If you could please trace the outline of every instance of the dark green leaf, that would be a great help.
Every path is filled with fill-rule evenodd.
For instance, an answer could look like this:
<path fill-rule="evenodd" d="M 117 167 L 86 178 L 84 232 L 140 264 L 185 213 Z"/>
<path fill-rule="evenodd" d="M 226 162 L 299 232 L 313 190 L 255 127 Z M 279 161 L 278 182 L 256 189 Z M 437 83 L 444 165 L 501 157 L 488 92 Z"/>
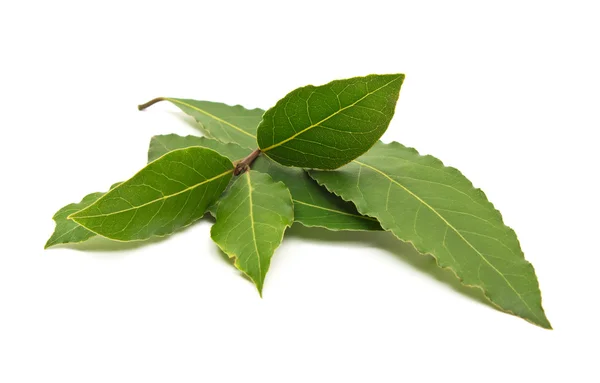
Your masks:
<path fill-rule="evenodd" d="M 333 81 L 323 86 L 306 86 L 292 91 L 265 113 L 257 131 L 258 147 L 269 157 L 286 166 L 321 169 L 335 169 L 358 157 L 372 147 L 386 130 L 394 114 L 395 107 L 404 78 L 404 74 L 391 74 L 387 75 L 373 75 Z"/>
<path fill-rule="evenodd" d="M 123 241 L 141 240 L 156 236 L 164 236 L 190 224 L 203 216 L 208 206 L 218 198 L 227 185 L 232 176 L 233 166 L 230 160 L 209 149 L 200 147 L 191 147 L 170 152 L 150 163 L 130 179 L 114 188 L 84 209 L 67 217 L 92 232 L 111 239 Z"/>

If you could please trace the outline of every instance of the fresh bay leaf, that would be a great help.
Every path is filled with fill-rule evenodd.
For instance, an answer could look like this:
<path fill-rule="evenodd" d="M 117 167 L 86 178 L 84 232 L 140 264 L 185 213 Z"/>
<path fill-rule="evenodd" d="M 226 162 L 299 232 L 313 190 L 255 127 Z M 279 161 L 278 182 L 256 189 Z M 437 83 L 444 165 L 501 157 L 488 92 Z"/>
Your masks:
<path fill-rule="evenodd" d="M 181 136 L 174 134 L 168 134 L 166 135 L 157 135 L 152 137 L 150 142 L 148 154 L 148 162 L 153 161 L 169 152 L 174 150 L 196 146 L 212 149 L 221 155 L 226 157 L 232 162 L 245 158 L 252 150 L 240 146 L 232 143 L 225 143 L 211 138 L 196 136 Z"/>
<path fill-rule="evenodd" d="M 293 197 L 295 221 L 310 227 L 321 227 L 331 230 L 382 230 L 375 218 L 360 215 L 353 204 L 345 201 L 320 186 L 301 169 L 283 166 L 262 155 L 252 164 L 252 169 L 269 174 L 274 180 L 283 182 L 289 189 Z M 214 150 L 233 161 L 246 157 L 252 151 L 233 144 L 226 144 L 206 137 L 188 136 L 183 137 L 173 134 L 155 136 L 151 139 L 149 153 L 149 161 L 159 157 L 172 150 L 193 146 L 207 147 Z M 211 206 L 210 212 L 216 212 Z"/>
<path fill-rule="evenodd" d="M 102 192 L 97 192 L 86 195 L 81 202 L 69 204 L 57 211 L 53 217 L 56 224 L 55 230 L 45 245 L 45 249 L 59 244 L 80 243 L 85 241 L 97 235 L 72 220 L 68 219 L 68 216 L 85 208 L 93 203 L 103 195 L 106 193 Z M 120 183 L 117 183 L 110 187 L 112 189 Z"/>
<path fill-rule="evenodd" d="M 215 150 L 220 154 L 230 159 L 232 162 L 246 156 L 251 151 L 234 144 L 225 144 L 215 140 L 202 137 L 192 136 L 184 137 L 173 134 L 162 136 L 156 136 L 152 138 L 148 154 L 148 163 L 152 162 L 167 153 L 176 149 L 185 148 L 193 146 L 199 146 Z M 44 248 L 48 248 L 59 244 L 81 243 L 97 235 L 74 221 L 66 218 L 71 214 L 75 213 L 90 205 L 106 193 L 99 192 L 86 195 L 81 202 L 70 204 L 60 209 L 53 217 L 56 223 L 55 231 L 47 242 Z M 208 209 L 213 213 L 212 204 Z M 120 183 L 111 186 L 112 189 Z"/>
<path fill-rule="evenodd" d="M 253 170 L 249 170 L 237 177 L 227 192 L 222 198 L 217 210 L 216 221 L 211 230 L 211 236 L 215 243 L 231 258 L 235 258 L 235 266 L 249 277 L 255 284 L 261 296 L 265 277 L 269 268 L 271 258 L 274 252 L 281 242 L 286 228 L 291 226 L 294 220 L 293 205 L 292 199 L 289 191 L 283 183 L 273 181 L 269 175 Z"/>
<path fill-rule="evenodd" d="M 321 86 L 307 86 L 296 89 L 277 102 L 275 106 L 266 111 L 257 130 L 258 147 L 270 158 L 286 166 L 320 169 L 335 169 L 349 162 L 364 153 L 375 144 L 386 130 L 394 114 L 396 104 L 404 78 L 404 74 L 389 74 L 387 75 L 372 75 L 341 80 L 336 80 Z"/>
<path fill-rule="evenodd" d="M 79 212 L 72 214 L 68 217 L 88 230 L 110 239 L 122 241 L 144 240 L 153 236 L 164 236 L 190 224 L 203 216 L 207 207 L 219 197 L 232 177 L 233 165 L 230 160 L 210 149 L 199 147 L 190 147 L 169 152 L 150 163 L 130 179 L 122 183 Z"/>
<path fill-rule="evenodd" d="M 256 130 L 264 112 L 262 109 L 247 109 L 239 105 L 233 106 L 221 103 L 188 99 L 170 98 L 158 98 L 159 101 L 165 100 L 171 102 L 185 113 L 193 117 L 199 124 L 203 133 L 222 142 L 229 143 L 235 143 L 245 148 L 254 149 L 257 147 L 256 136 Z M 146 108 L 143 104 L 140 109 Z"/>
<path fill-rule="evenodd" d="M 433 255 L 441 268 L 450 268 L 465 285 L 480 288 L 491 302 L 503 310 L 521 317 L 544 328 L 552 328 L 542 308 L 541 294 L 533 267 L 524 257 L 515 232 L 504 224 L 501 216 L 480 189 L 475 189 L 470 181 L 454 168 L 444 166 L 441 161 L 431 156 L 421 156 L 417 151 L 397 143 L 385 144 L 378 142 L 370 151 L 349 164 L 335 171 L 309 171 L 310 175 L 321 184 L 344 199 L 354 202 L 359 212 L 376 217 L 384 229 L 393 232 L 400 240 L 412 243 L 419 252 Z"/>

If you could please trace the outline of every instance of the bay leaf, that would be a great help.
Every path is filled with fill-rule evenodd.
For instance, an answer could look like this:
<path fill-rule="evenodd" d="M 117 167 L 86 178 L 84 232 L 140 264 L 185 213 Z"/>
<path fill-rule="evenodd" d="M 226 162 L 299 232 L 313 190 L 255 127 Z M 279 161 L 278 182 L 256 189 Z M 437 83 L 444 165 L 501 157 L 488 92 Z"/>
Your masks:
<path fill-rule="evenodd" d="M 262 155 L 255 160 L 251 168 L 268 174 L 276 181 L 282 181 L 290 190 L 293 200 L 295 221 L 309 227 L 321 227 L 331 230 L 382 230 L 375 218 L 360 215 L 353 204 L 345 201 L 320 186 L 301 169 L 283 166 Z M 174 134 L 164 135 L 154 136 L 151 140 L 149 152 L 149 160 L 157 158 L 172 150 L 193 146 L 201 146 L 210 148 L 227 157 L 231 160 L 242 159 L 252 151 L 230 143 L 226 144 L 206 137 L 188 136 L 183 137 Z M 213 214 L 216 210 L 211 206 L 210 210 Z"/>
<path fill-rule="evenodd" d="M 451 269 L 465 285 L 481 289 L 489 300 L 503 310 L 521 317 L 544 328 L 552 328 L 542 307 L 540 290 L 533 266 L 525 259 L 515 232 L 504 224 L 501 215 L 487 199 L 482 191 L 473 187 L 472 183 L 455 168 L 445 167 L 442 162 L 431 156 L 422 156 L 415 150 L 397 143 L 385 144 L 378 142 L 370 151 L 347 165 L 335 171 L 310 171 L 309 173 L 317 182 L 344 199 L 354 202 L 359 212 L 377 218 L 384 229 L 390 231 L 400 240 L 412 243 L 419 252 L 432 255 L 440 267 Z"/>
<path fill-rule="evenodd" d="M 364 153 L 375 144 L 386 130 L 394 114 L 396 104 L 404 78 L 404 74 L 387 74 L 336 80 L 321 86 L 310 85 L 296 89 L 277 102 L 275 106 L 265 112 L 257 130 L 257 139 L 260 150 L 274 160 L 286 166 L 320 169 L 335 169 L 349 162 Z"/>
<path fill-rule="evenodd" d="M 225 143 L 235 143 L 245 148 L 254 149 L 257 147 L 256 136 L 256 131 L 265 110 L 259 109 L 247 109 L 239 105 L 232 106 L 222 103 L 189 99 L 171 98 L 159 98 L 154 100 L 171 102 L 185 113 L 193 117 L 200 125 L 200 127 L 204 134 Z M 145 105 L 142 105 L 138 108 L 142 109 L 154 103 L 152 101 Z"/>
<path fill-rule="evenodd" d="M 227 192 L 222 198 L 217 208 L 216 221 L 211 230 L 211 236 L 215 243 L 231 258 L 235 258 L 235 266 L 249 277 L 255 284 L 261 296 L 265 277 L 268 271 L 271 259 L 276 249 L 281 243 L 286 228 L 291 226 L 294 220 L 292 199 L 289 191 L 282 182 L 275 182 L 269 175 L 250 169 L 236 178 Z"/>
<path fill-rule="evenodd" d="M 210 138 L 190 135 L 186 136 L 180 136 L 176 134 L 168 134 L 166 135 L 157 135 L 152 137 L 150 141 L 148 153 L 148 162 L 153 161 L 162 156 L 174 150 L 196 146 L 212 149 L 221 155 L 226 157 L 232 162 L 245 158 L 252 150 L 233 143 L 226 143 Z"/>
<path fill-rule="evenodd" d="M 120 184 L 87 207 L 67 217 L 90 231 L 110 239 L 121 241 L 143 240 L 155 236 L 164 236 L 190 224 L 203 216 L 207 207 L 219 197 L 232 177 L 233 165 L 231 161 L 210 149 L 199 147 L 190 147 L 172 151 L 151 162 L 130 179 Z"/>

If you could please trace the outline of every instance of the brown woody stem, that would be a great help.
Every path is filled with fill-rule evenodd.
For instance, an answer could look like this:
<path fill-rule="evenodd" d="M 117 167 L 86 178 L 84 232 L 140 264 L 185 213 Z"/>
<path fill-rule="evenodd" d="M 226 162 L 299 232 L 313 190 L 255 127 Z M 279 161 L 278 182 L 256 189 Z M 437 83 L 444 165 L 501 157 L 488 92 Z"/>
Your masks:
<path fill-rule="evenodd" d="M 138 106 L 138 110 L 142 111 L 143 110 L 149 107 L 158 102 L 167 100 L 166 98 L 162 97 L 158 97 Z"/>
<path fill-rule="evenodd" d="M 260 149 L 256 149 L 245 158 L 235 163 L 234 175 L 237 176 L 243 173 L 248 170 L 249 170 L 250 166 L 256 158 L 260 155 L 261 151 Z"/>

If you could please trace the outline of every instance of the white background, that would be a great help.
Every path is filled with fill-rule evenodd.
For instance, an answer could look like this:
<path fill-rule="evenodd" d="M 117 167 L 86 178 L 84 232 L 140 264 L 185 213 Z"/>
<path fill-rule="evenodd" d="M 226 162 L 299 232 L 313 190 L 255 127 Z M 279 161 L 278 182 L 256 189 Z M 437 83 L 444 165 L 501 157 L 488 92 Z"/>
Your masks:
<path fill-rule="evenodd" d="M 5 1 L 0 6 L 1 245 L 0 250 L 0 382 L 429 382 L 516 382 L 527 381 L 598 382 L 599 290 L 598 130 L 600 126 L 600 12 L 595 1 L 411 2 L 369 0 L 358 3 L 221 1 L 166 2 Z M 407 74 L 395 116 L 383 141 L 398 140 L 458 168 L 483 190 L 518 234 L 526 256 L 536 267 L 546 311 L 555 329 L 549 332 L 491 307 L 475 292 L 461 286 L 450 273 L 438 270 L 430 256 L 423 256 L 384 233 L 336 233 L 294 225 L 274 257 L 261 300 L 252 285 L 226 261 L 209 238 L 209 218 L 169 238 L 142 245 L 121 246 L 95 240 L 77 247 L 41 250 L 54 227 L 51 217 L 58 208 L 128 177 L 144 165 L 148 141 L 153 134 L 196 134 L 193 124 L 171 105 L 161 104 L 139 113 L 135 105 L 157 96 L 186 97 L 268 108 L 295 87 L 360 75 L 398 72 Z"/>

